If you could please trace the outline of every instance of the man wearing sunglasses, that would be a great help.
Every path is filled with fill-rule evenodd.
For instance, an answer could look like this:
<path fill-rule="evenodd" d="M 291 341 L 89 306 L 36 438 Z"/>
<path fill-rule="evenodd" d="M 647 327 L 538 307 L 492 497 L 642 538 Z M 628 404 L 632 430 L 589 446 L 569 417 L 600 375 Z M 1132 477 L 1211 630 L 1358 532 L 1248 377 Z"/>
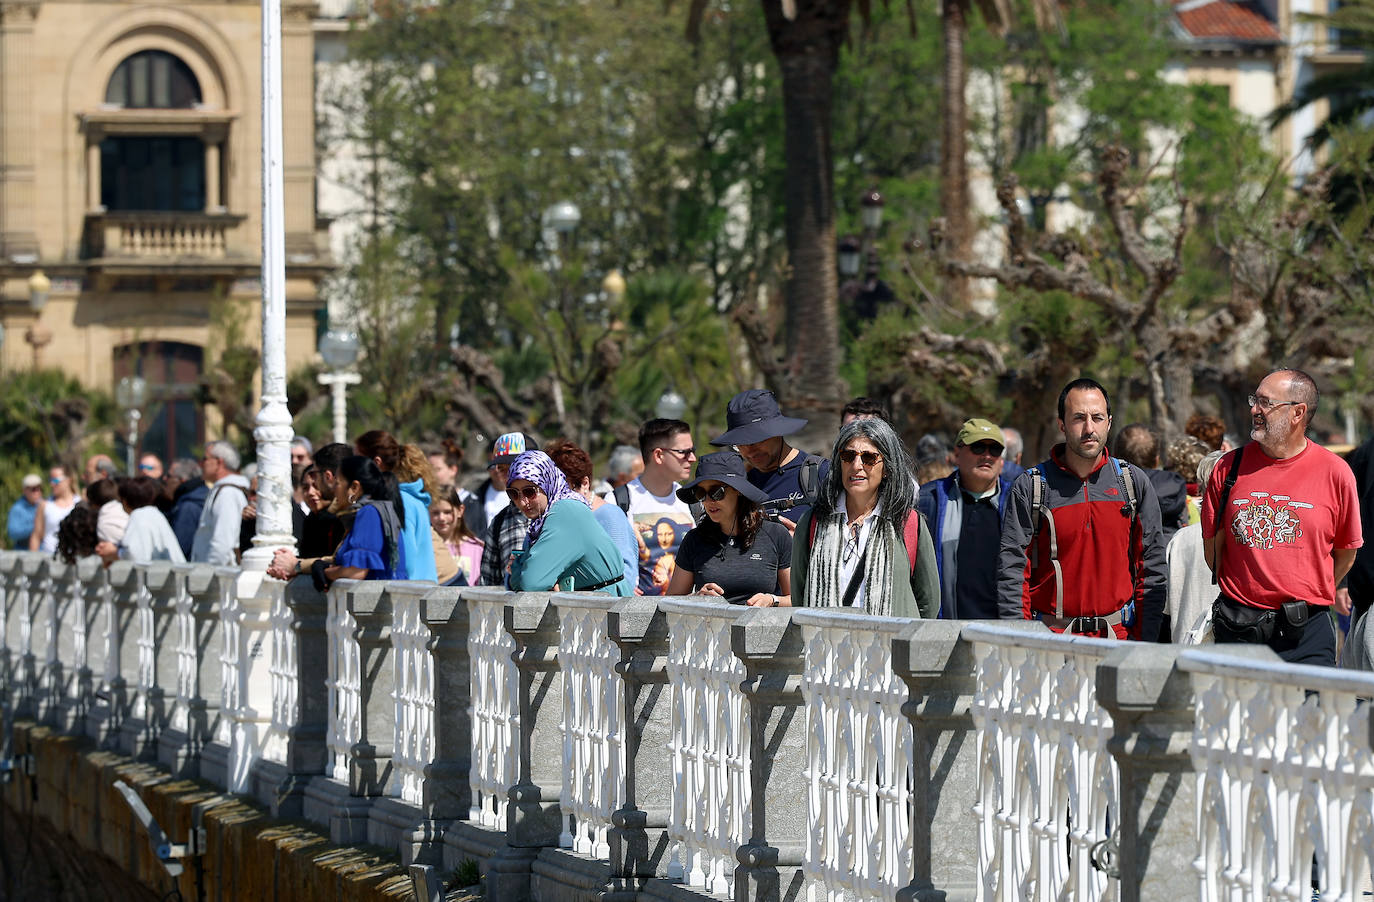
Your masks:
<path fill-rule="evenodd" d="M 644 468 L 640 476 L 628 483 L 628 517 L 639 548 L 638 595 L 663 595 L 672 577 L 681 540 L 693 526 L 690 506 L 676 495 L 681 484 L 691 478 L 693 466 L 697 460 L 689 424 L 681 420 L 658 418 L 647 421 L 639 431 L 639 444 Z"/>
<path fill-rule="evenodd" d="M 1201 519 L 1204 556 L 1213 573 L 1220 593 L 1213 607 L 1213 634 L 1218 643 L 1266 644 L 1287 662 L 1334 666 L 1336 647 L 1332 610 L 1337 601 L 1336 586 L 1347 574 L 1363 541 L 1355 476 L 1344 460 L 1304 437 L 1318 406 L 1319 392 L 1309 374 L 1285 368 L 1268 374 L 1249 398 L 1253 442 L 1227 454 L 1216 465 L 1203 500 Z M 1342 596 L 1340 613 L 1349 613 L 1349 597 Z"/>
<path fill-rule="evenodd" d="M 1003 516 L 1011 484 L 1002 474 L 1005 443 L 1002 429 L 988 420 L 974 417 L 963 424 L 956 438 L 954 451 L 956 470 L 947 477 L 921 485 L 917 506 L 932 530 L 931 535 L 937 551 L 937 565 L 941 586 L 941 617 L 951 619 L 998 619 L 996 570 Z"/>

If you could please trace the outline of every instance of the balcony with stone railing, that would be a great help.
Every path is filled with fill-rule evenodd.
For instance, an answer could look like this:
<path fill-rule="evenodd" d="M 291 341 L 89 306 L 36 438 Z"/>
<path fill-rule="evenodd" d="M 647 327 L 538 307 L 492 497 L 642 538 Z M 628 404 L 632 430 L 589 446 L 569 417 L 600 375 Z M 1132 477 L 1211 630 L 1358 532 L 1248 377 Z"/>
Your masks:
<path fill-rule="evenodd" d="M 87 214 L 84 256 L 89 259 L 120 261 L 161 262 L 221 261 L 238 256 L 234 234 L 246 217 L 237 214 L 202 212 L 101 212 Z"/>
<path fill-rule="evenodd" d="M 325 597 L 302 578 L 288 584 L 204 566 L 62 564 L 30 553 L 0 553 L 0 664 L 7 710 L 20 719 L 91 737 L 99 746 L 254 800 L 274 815 L 310 820 L 337 844 L 386 846 L 404 861 L 477 865 L 489 900 L 584 900 L 1284 899 L 1309 900 L 1314 872 L 1323 898 L 1354 899 L 1374 853 L 1374 763 L 1366 698 L 1374 697 L 1374 675 L 1283 665 L 1266 649 L 1172 647 L 1058 636 L 1038 625 L 880 619 L 834 609 L 750 609 L 697 598 L 656 599 L 445 588 L 416 583 L 338 582 Z"/>

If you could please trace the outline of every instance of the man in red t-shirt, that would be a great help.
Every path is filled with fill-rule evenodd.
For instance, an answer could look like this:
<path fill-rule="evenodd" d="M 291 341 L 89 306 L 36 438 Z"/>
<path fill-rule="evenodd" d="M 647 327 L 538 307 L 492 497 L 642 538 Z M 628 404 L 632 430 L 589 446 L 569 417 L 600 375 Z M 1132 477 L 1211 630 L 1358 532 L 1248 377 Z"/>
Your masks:
<path fill-rule="evenodd" d="M 1340 458 L 1305 438 L 1305 432 L 1317 408 L 1319 393 L 1310 375 L 1287 368 L 1268 374 L 1250 399 L 1253 443 L 1231 452 L 1217 464 L 1204 499 L 1201 519 L 1206 560 L 1216 574 L 1220 593 L 1212 612 L 1215 641 L 1264 643 L 1290 663 L 1335 665 L 1335 634 L 1330 610 L 1336 599 L 1336 586 L 1350 567 L 1363 538 L 1354 475 Z M 1226 489 L 1238 458 L 1233 487 Z"/>

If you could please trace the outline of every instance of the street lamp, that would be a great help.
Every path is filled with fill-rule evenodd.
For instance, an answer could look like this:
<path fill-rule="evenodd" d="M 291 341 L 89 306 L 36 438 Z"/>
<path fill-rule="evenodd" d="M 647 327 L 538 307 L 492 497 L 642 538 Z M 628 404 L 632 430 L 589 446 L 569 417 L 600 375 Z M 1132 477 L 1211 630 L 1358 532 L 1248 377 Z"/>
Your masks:
<path fill-rule="evenodd" d="M 611 304 L 618 303 L 625 293 L 627 287 L 626 281 L 618 269 L 612 269 L 604 278 L 602 282 L 602 288 Z"/>
<path fill-rule="evenodd" d="M 686 410 L 687 404 L 686 399 L 674 389 L 670 387 L 658 399 L 655 410 L 657 417 L 665 419 L 681 419 Z"/>
<path fill-rule="evenodd" d="M 882 223 L 884 202 L 882 195 L 875 189 L 871 189 L 861 196 L 861 221 L 865 232 L 876 232 Z"/>
<path fill-rule="evenodd" d="M 135 472 L 135 460 L 139 437 L 138 427 L 141 417 L 141 409 L 146 402 L 147 383 L 142 377 L 135 375 L 121 378 L 116 388 L 116 403 L 125 412 L 129 423 L 126 445 L 127 472 L 131 475 Z"/>
<path fill-rule="evenodd" d="M 356 332 L 330 329 L 320 340 L 318 350 L 330 372 L 320 373 L 317 378 L 320 384 L 330 386 L 332 398 L 333 430 L 334 442 L 347 444 L 346 411 L 346 386 L 358 384 L 362 379 L 358 373 L 349 371 L 359 356 L 359 341 Z"/>
<path fill-rule="evenodd" d="M 874 187 L 860 196 L 860 218 L 863 229 L 862 239 L 852 235 L 844 237 L 837 249 L 837 266 L 844 281 L 841 288 L 842 295 L 852 304 L 856 315 L 863 320 L 876 317 L 879 305 L 894 298 L 892 291 L 879 277 L 881 264 L 877 249 L 877 236 L 883 220 L 884 198 Z M 858 278 L 861 266 L 866 261 L 862 279 Z"/>
<path fill-rule="evenodd" d="M 580 223 L 581 215 L 579 208 L 573 202 L 565 200 L 552 205 L 545 211 L 545 219 L 549 226 L 562 237 L 566 236 L 573 232 Z"/>
<path fill-rule="evenodd" d="M 34 322 L 25 333 L 25 338 L 33 350 L 33 367 L 36 372 L 41 366 L 41 349 L 52 341 L 52 332 L 39 324 L 39 318 L 48 298 L 51 287 L 51 283 L 41 270 L 36 270 L 28 280 L 29 296 L 29 305 L 35 316 Z"/>
<path fill-rule="evenodd" d="M 847 279 L 852 279 L 858 275 L 862 258 L 862 244 L 856 236 L 848 235 L 839 243 L 837 257 L 838 267 L 841 275 Z"/>

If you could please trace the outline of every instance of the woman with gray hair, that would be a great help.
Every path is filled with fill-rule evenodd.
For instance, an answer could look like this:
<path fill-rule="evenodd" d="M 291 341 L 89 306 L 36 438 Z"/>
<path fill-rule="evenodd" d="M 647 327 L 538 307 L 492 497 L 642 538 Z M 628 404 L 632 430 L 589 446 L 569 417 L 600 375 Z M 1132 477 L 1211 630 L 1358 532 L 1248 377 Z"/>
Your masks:
<path fill-rule="evenodd" d="M 816 606 L 852 606 L 878 616 L 935 618 L 940 603 L 940 590 L 934 547 L 916 506 L 916 490 L 910 458 L 892 427 L 880 418 L 855 419 L 842 427 L 833 448 L 831 465 L 812 510 L 801 518 L 794 532 L 792 562 L 792 604 Z"/>

